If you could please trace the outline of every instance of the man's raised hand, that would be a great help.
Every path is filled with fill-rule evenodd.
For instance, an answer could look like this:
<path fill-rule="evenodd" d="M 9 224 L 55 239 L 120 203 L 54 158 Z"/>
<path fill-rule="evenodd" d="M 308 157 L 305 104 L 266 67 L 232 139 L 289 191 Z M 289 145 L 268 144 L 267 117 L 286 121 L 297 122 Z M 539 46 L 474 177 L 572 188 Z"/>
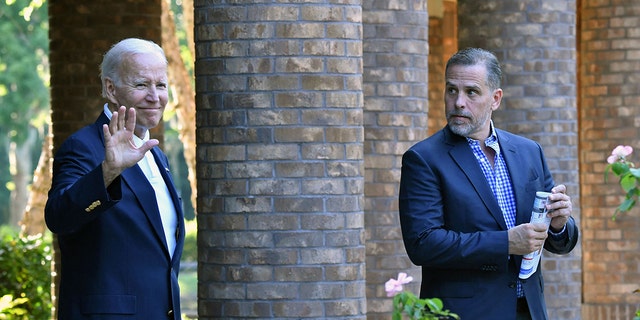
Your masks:
<path fill-rule="evenodd" d="M 145 153 L 160 143 L 157 139 L 150 139 L 139 147 L 136 147 L 133 141 L 133 137 L 136 124 L 136 111 L 133 107 L 128 109 L 122 105 L 118 110 L 113 112 L 110 122 L 103 125 L 103 131 L 105 143 L 105 158 L 102 164 L 103 175 L 105 186 L 109 186 L 124 170 L 136 164 L 143 158 Z"/>

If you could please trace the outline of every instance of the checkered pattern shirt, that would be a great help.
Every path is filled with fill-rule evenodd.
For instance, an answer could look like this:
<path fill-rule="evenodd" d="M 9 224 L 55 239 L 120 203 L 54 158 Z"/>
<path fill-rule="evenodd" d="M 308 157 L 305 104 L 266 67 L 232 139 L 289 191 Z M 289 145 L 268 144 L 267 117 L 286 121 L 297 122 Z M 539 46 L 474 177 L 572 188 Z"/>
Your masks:
<path fill-rule="evenodd" d="M 512 185 L 505 161 L 501 153 L 497 135 L 492 122 L 491 127 L 491 134 L 488 138 L 484 140 L 485 145 L 489 147 L 495 151 L 494 166 L 492 167 L 487 157 L 482 150 L 480 145 L 480 141 L 467 138 L 469 144 L 498 203 L 501 210 L 508 229 L 515 227 L 516 219 L 516 203 Z M 521 284 L 518 280 L 517 291 L 518 297 L 524 296 Z"/>
<path fill-rule="evenodd" d="M 479 141 L 468 138 L 467 139 L 480 166 L 486 179 L 489 184 L 500 207 L 508 229 L 515 227 L 516 204 L 511 181 L 504 159 L 501 153 L 497 136 L 492 129 L 492 135 L 484 141 L 485 145 L 491 148 L 495 151 L 494 166 L 492 167 L 487 157 L 481 149 Z"/>

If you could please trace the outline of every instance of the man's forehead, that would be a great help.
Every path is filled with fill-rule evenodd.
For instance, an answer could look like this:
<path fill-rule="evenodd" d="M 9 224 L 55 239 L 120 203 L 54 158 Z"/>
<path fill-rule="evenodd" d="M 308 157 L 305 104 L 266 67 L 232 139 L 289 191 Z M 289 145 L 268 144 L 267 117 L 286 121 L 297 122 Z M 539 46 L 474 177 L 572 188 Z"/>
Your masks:
<path fill-rule="evenodd" d="M 486 68 L 482 65 L 464 66 L 466 65 L 459 65 L 455 66 L 451 66 L 447 71 L 445 78 L 447 85 L 452 85 L 470 87 L 476 87 L 484 85 L 486 82 Z"/>
<path fill-rule="evenodd" d="M 157 77 L 166 78 L 167 76 L 167 66 L 161 60 L 147 59 L 135 59 L 129 58 L 120 65 L 119 72 L 122 76 L 130 78 L 149 78 L 147 77 L 159 78 Z"/>
<path fill-rule="evenodd" d="M 463 87 L 478 88 L 482 87 L 485 83 L 484 78 L 475 78 L 471 77 L 467 78 L 461 78 L 454 77 L 450 78 L 446 78 L 446 85 L 449 86 Z"/>

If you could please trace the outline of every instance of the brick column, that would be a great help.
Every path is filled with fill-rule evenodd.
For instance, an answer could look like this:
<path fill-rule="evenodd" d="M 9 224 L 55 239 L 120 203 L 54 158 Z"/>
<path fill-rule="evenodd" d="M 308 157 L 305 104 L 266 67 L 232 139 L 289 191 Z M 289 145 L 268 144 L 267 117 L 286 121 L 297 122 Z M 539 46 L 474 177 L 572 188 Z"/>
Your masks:
<path fill-rule="evenodd" d="M 622 200 L 624 195 L 615 176 L 610 174 L 608 183 L 604 183 L 604 171 L 607 157 L 616 145 L 630 145 L 635 149 L 630 159 L 637 164 L 640 159 L 640 128 L 637 116 L 640 112 L 640 91 L 637 85 L 640 68 L 638 50 L 640 21 L 634 11 L 637 6 L 636 2 L 620 2 L 613 4 L 600 5 L 587 1 L 581 1 L 579 16 L 580 58 L 579 70 L 581 87 L 580 92 L 580 139 L 581 157 L 580 172 L 582 194 L 584 262 L 583 319 L 604 319 L 611 320 L 632 319 L 640 306 L 640 295 L 632 292 L 640 287 L 638 268 L 640 241 L 640 210 L 636 208 L 612 221 L 611 217 Z"/>
<path fill-rule="evenodd" d="M 197 162 L 198 194 L 199 319 L 285 318 L 364 319 L 366 310 L 365 289 L 363 123 L 361 6 L 356 0 L 344 4 L 236 2 L 232 4 L 212 4 L 203 0 L 195 3 L 197 115 Z"/>
<path fill-rule="evenodd" d="M 458 4 L 459 16 L 459 48 L 477 46 L 493 51 L 501 61 L 503 69 L 503 87 L 505 94 L 502 105 L 493 117 L 496 126 L 538 141 L 542 145 L 555 181 L 567 185 L 573 204 L 573 216 L 580 222 L 580 195 L 578 171 L 578 124 L 576 100 L 577 91 L 576 64 L 576 3 L 572 0 L 558 0 L 552 1 L 536 0 L 524 2 L 508 0 L 495 0 L 490 2 L 471 0 L 460 0 Z M 580 319 L 581 295 L 581 248 L 579 244 L 570 255 L 558 256 L 545 252 L 542 265 L 545 282 L 545 295 L 550 319 Z"/>
<path fill-rule="evenodd" d="M 409 260 L 403 245 L 398 216 L 398 189 L 402 154 L 414 143 L 426 137 L 428 98 L 427 80 L 428 66 L 428 20 L 426 0 L 411 0 L 383 1 L 365 0 L 363 4 L 364 36 L 365 150 L 366 185 L 365 214 L 367 258 L 367 285 L 368 319 L 389 319 L 393 300 L 385 296 L 384 283 L 391 277 L 396 278 L 399 271 L 413 275 L 415 282 L 407 287 L 418 295 L 421 276 L 420 269 L 413 266 Z"/>

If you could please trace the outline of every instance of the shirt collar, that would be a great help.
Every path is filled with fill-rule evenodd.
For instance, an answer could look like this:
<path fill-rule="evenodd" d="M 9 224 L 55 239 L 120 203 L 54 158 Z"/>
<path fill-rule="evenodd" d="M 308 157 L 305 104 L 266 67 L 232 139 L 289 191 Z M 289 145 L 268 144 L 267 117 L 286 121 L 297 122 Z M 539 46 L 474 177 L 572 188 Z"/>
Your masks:
<path fill-rule="evenodd" d="M 485 139 L 484 141 L 485 145 L 494 148 L 494 145 L 496 145 L 498 141 L 497 133 L 496 133 L 494 125 L 492 120 L 490 120 L 490 132 L 491 132 L 490 136 Z M 466 137 L 467 141 L 471 144 L 472 143 L 479 143 L 479 140 L 471 139 L 473 138 Z"/>
<path fill-rule="evenodd" d="M 108 106 L 108 103 L 105 103 L 103 108 L 104 110 L 105 115 L 107 116 L 109 120 L 111 119 L 112 115 L 112 113 Z"/>

